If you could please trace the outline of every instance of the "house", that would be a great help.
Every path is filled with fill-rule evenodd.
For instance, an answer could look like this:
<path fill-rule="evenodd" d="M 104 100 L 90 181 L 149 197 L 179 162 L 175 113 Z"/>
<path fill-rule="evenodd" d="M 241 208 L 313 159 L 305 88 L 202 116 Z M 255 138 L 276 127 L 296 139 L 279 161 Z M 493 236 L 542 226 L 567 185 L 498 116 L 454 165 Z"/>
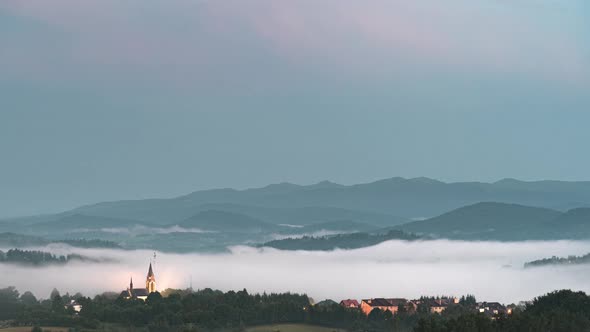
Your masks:
<path fill-rule="evenodd" d="M 442 299 L 436 299 L 428 302 L 428 308 L 429 306 L 430 313 L 441 313 L 448 308 L 449 304 L 447 301 L 443 301 Z"/>
<path fill-rule="evenodd" d="M 70 302 L 65 305 L 64 306 L 65 309 L 68 310 L 72 309 L 76 314 L 80 313 L 80 312 L 82 309 L 82 305 L 75 301 L 76 300 L 71 300 Z"/>
<path fill-rule="evenodd" d="M 369 315 L 371 311 L 375 309 L 379 309 L 383 311 L 390 311 L 393 315 L 397 312 L 400 306 L 405 306 L 409 303 L 406 299 L 396 298 L 384 299 L 386 298 L 377 298 L 373 299 L 366 299 L 361 301 L 360 308 L 365 315 Z"/>
<path fill-rule="evenodd" d="M 443 297 L 441 298 L 429 298 L 411 301 L 413 302 L 417 308 L 418 305 L 425 305 L 431 313 L 441 313 L 447 309 L 451 305 L 460 303 L 458 298 Z"/>
<path fill-rule="evenodd" d="M 359 308 L 359 304 L 357 300 L 353 299 L 346 299 L 348 300 L 343 300 L 340 302 L 340 306 L 345 307 L 343 308 L 357 309 Z"/>
<path fill-rule="evenodd" d="M 481 313 L 483 313 L 489 316 L 493 316 L 505 314 L 511 314 L 512 309 L 507 309 L 506 307 L 501 304 L 497 302 L 481 302 L 477 304 L 476 309 Z"/>

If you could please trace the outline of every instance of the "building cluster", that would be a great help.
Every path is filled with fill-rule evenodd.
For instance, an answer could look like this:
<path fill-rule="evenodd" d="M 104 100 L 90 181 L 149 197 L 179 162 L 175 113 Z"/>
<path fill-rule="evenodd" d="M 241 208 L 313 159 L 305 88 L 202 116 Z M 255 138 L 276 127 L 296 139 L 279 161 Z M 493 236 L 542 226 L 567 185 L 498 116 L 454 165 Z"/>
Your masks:
<path fill-rule="evenodd" d="M 120 297 L 127 299 L 137 299 L 145 301 L 149 295 L 149 294 L 153 293 L 157 291 L 156 284 L 156 280 L 155 275 L 153 271 L 152 264 L 150 263 L 147 275 L 145 284 L 145 288 L 139 287 L 141 288 L 134 288 L 133 279 L 131 278 L 129 286 L 126 290 L 122 291 Z"/>
<path fill-rule="evenodd" d="M 425 297 L 415 300 L 410 300 L 402 298 L 379 298 L 363 299 L 360 303 L 354 299 L 343 300 L 338 304 L 346 309 L 355 310 L 359 310 L 368 316 L 373 311 L 377 309 L 383 312 L 389 312 L 394 315 L 402 311 L 409 313 L 414 313 L 421 309 L 434 314 L 444 312 L 449 306 L 460 304 L 460 299 L 455 297 L 442 297 L 432 298 Z M 133 284 L 133 279 L 131 278 L 130 283 L 126 290 L 121 292 L 120 297 L 126 299 L 136 299 L 145 301 L 151 293 L 157 292 L 155 275 L 153 271 L 152 264 L 150 263 L 145 283 L 145 287 L 135 288 Z M 512 313 L 512 307 L 506 307 L 497 302 L 479 302 L 472 306 L 475 311 L 486 315 L 493 318 L 499 315 Z M 66 309 L 79 313 L 83 306 L 75 301 L 65 304 Z M 330 300 L 325 301 L 337 304 Z"/>
<path fill-rule="evenodd" d="M 130 279 L 130 283 L 126 290 L 123 290 L 119 296 L 127 300 L 132 299 L 136 299 L 145 301 L 151 293 L 157 292 L 155 275 L 153 271 L 152 265 L 150 262 L 147 275 L 145 284 L 145 288 L 135 288 L 133 282 L 133 278 Z M 65 310 L 71 310 L 78 315 L 82 309 L 82 305 L 74 300 L 64 305 Z"/>
<path fill-rule="evenodd" d="M 341 300 L 340 305 L 345 308 L 362 311 L 365 315 L 369 315 L 373 310 L 378 309 L 382 311 L 388 311 L 395 315 L 401 310 L 408 313 L 412 313 L 417 311 L 421 307 L 431 313 L 442 313 L 449 307 L 460 303 L 459 298 L 453 297 L 439 297 L 437 298 L 423 298 L 415 300 L 410 300 L 402 298 L 381 298 L 363 299 L 360 303 L 354 299 Z M 512 308 L 508 308 L 497 302 L 480 302 L 475 304 L 474 309 L 476 311 L 492 317 L 503 314 L 512 314 Z"/>
<path fill-rule="evenodd" d="M 79 314 L 82 309 L 82 305 L 76 301 L 75 300 L 71 300 L 70 302 L 65 304 L 64 307 L 67 310 L 72 310 L 74 313 Z"/>
<path fill-rule="evenodd" d="M 503 314 L 508 314 L 508 315 L 512 314 L 513 307 L 507 307 L 497 302 L 479 302 L 481 303 L 477 303 L 476 307 L 477 311 L 486 315 L 492 317 Z"/>

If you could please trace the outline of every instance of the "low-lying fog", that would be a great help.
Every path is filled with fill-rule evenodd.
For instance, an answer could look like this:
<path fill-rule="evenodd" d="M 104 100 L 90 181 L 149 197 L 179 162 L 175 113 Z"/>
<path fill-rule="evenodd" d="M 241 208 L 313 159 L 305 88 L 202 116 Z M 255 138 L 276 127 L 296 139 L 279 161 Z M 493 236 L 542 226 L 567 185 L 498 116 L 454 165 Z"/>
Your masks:
<path fill-rule="evenodd" d="M 553 256 L 581 255 L 590 252 L 590 242 L 568 241 L 504 243 L 496 242 L 468 242 L 440 240 L 421 242 L 389 241 L 373 247 L 354 250 L 339 250 L 331 252 L 283 251 L 265 248 L 233 247 L 228 254 L 180 254 L 158 253 L 155 266 L 158 288 L 187 288 L 192 276 L 193 288 L 212 288 L 226 291 L 246 288 L 251 292 L 295 292 L 306 293 L 317 301 L 328 298 L 338 301 L 345 298 L 398 297 L 415 298 L 421 295 L 451 295 L 474 294 L 478 299 L 508 303 L 529 299 L 555 289 L 570 289 L 590 291 L 590 265 L 586 265 L 522 269 L 523 262 Z M 29 289 L 39 297 L 46 298 L 54 287 L 63 292 L 80 292 L 90 296 L 106 291 L 121 291 L 127 287 L 131 275 L 136 285 L 140 285 L 145 278 L 153 251 L 135 251 L 84 249 L 54 246 L 39 249 L 60 254 L 75 252 L 87 256 L 117 259 L 119 263 L 96 264 L 75 262 L 62 266 L 35 268 L 0 264 L 0 287 L 15 286 L 22 292 Z"/>
<path fill-rule="evenodd" d="M 99 231 L 104 233 L 108 233 L 130 235 L 135 236 L 139 235 L 152 234 L 159 234 L 182 233 L 212 233 L 212 231 L 208 231 L 195 228 L 185 228 L 177 225 L 168 227 L 151 227 L 140 225 L 135 225 L 131 227 L 108 228 L 92 229 L 85 228 L 79 229 L 75 229 L 74 232 L 92 232 Z"/>

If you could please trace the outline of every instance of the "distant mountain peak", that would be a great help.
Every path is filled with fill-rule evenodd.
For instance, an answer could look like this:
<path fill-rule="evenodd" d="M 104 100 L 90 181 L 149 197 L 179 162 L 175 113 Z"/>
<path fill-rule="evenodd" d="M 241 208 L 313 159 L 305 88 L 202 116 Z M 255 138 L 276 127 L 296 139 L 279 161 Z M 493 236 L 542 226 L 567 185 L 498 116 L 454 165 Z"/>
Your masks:
<path fill-rule="evenodd" d="M 408 179 L 401 177 L 390 177 L 392 178 L 388 178 L 374 181 L 370 183 L 369 182 L 368 185 L 377 184 L 384 184 L 399 183 L 403 183 L 408 181 Z M 367 185 L 367 184 L 358 184 L 355 186 L 360 186 Z"/>
<path fill-rule="evenodd" d="M 429 184 L 444 184 L 446 183 L 435 179 L 434 179 L 426 177 L 415 177 L 417 178 L 412 178 L 407 181 L 409 181 L 422 183 Z"/>
<path fill-rule="evenodd" d="M 309 186 L 307 187 L 310 188 L 317 189 L 322 188 L 337 188 L 344 187 L 343 185 L 339 184 L 326 180 L 325 180 Z"/>
<path fill-rule="evenodd" d="M 447 183 L 441 181 L 426 177 L 405 178 L 403 177 L 393 177 L 388 179 L 378 180 L 368 184 L 371 185 L 409 185 L 413 184 L 434 185 L 443 185 Z"/>
<path fill-rule="evenodd" d="M 296 189 L 302 187 L 299 185 L 288 182 L 279 182 L 281 183 L 271 184 L 266 186 L 261 189 Z"/>
<path fill-rule="evenodd" d="M 513 178 L 504 178 L 502 179 L 497 181 L 492 184 L 509 184 L 518 183 L 522 183 L 523 181 Z"/>

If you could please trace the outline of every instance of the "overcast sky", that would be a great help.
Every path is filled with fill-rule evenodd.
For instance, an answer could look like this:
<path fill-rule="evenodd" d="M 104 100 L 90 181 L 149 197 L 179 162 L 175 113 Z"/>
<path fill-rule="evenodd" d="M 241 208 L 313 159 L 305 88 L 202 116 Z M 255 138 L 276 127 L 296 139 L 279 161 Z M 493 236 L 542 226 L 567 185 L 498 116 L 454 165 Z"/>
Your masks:
<path fill-rule="evenodd" d="M 522 269 L 525 262 L 553 256 L 584 255 L 590 250 L 590 242 L 557 241 L 545 242 L 470 242 L 439 240 L 435 241 L 387 241 L 372 247 L 352 250 L 337 250 L 329 252 L 295 251 L 282 251 L 268 248 L 234 247 L 226 254 L 182 254 L 158 253 L 154 269 L 158 290 L 169 288 L 187 289 L 192 281 L 194 289 L 214 288 L 225 291 L 246 289 L 252 293 L 289 292 L 306 293 L 317 301 L 328 298 L 338 301 L 349 298 L 360 299 L 381 297 L 414 299 L 424 295 L 433 296 L 474 294 L 479 301 L 498 301 L 508 304 L 531 299 L 557 289 L 590 291 L 588 281 L 589 265 L 549 266 L 540 268 Z M 143 282 L 153 252 L 148 250 L 127 251 L 102 249 L 85 249 L 51 245 L 38 249 L 61 255 L 75 253 L 94 258 L 104 258 L 118 262 L 100 264 L 72 262 L 65 266 L 52 266 L 37 268 L 0 264 L 0 288 L 14 286 L 22 293 L 28 290 L 41 298 L 47 298 L 54 287 L 63 293 L 81 292 L 88 297 L 107 291 L 123 291 L 132 276 L 137 286 Z M 29 278 L 42 273 L 43 278 Z M 368 275 L 372 282 L 365 282 Z"/>
<path fill-rule="evenodd" d="M 243 188 L 284 181 L 306 184 L 327 179 L 342 183 L 355 183 L 395 176 L 426 176 L 448 181 L 465 180 L 495 181 L 502 178 L 590 180 L 590 129 L 590 6 L 586 0 L 451 0 L 447 1 L 355 0 L 179 0 L 157 1 L 135 0 L 1 0 L 0 5 L 0 217 L 59 211 L 92 202 L 128 198 L 167 197 L 213 187 Z"/>

